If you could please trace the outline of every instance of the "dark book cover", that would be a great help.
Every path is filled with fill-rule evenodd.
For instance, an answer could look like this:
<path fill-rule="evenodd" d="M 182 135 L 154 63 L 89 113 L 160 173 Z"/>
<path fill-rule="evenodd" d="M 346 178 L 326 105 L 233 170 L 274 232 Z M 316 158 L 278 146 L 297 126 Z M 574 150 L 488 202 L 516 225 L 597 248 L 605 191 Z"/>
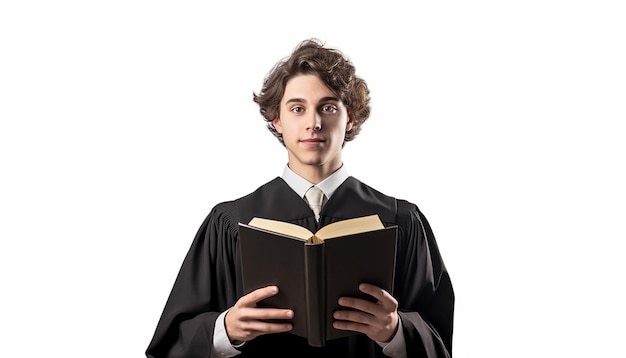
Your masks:
<path fill-rule="evenodd" d="M 308 339 L 310 346 L 323 346 L 327 340 L 348 336 L 358 332 L 337 330 L 332 327 L 333 319 L 332 315 L 335 310 L 343 309 L 337 303 L 339 297 L 344 296 L 373 299 L 358 290 L 359 283 L 368 283 L 381 287 L 392 294 L 395 264 L 397 227 L 396 226 L 324 239 L 322 243 L 313 244 L 304 239 L 258 228 L 245 224 L 239 224 L 243 287 L 246 294 L 256 289 L 270 285 L 277 285 L 280 291 L 277 295 L 259 302 L 258 307 L 288 308 L 294 310 L 293 327 L 291 333 Z"/>

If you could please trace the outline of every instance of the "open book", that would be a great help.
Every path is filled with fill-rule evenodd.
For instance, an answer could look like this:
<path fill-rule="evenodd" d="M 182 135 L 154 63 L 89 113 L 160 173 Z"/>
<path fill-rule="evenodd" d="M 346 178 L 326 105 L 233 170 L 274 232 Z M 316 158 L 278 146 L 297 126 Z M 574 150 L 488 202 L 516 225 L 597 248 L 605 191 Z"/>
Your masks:
<path fill-rule="evenodd" d="M 270 285 L 278 285 L 279 294 L 259 302 L 258 306 L 294 309 L 293 328 L 291 333 L 308 339 L 311 346 L 323 346 L 327 340 L 348 336 L 357 332 L 336 330 L 332 326 L 334 310 L 342 309 L 337 302 L 339 297 L 346 296 L 373 299 L 357 289 L 360 283 L 374 284 L 392 293 L 395 263 L 397 226 L 385 227 L 376 214 L 332 223 L 313 233 L 307 229 L 294 224 L 268 219 L 254 218 L 247 224 L 239 223 L 243 284 L 245 293 Z"/>

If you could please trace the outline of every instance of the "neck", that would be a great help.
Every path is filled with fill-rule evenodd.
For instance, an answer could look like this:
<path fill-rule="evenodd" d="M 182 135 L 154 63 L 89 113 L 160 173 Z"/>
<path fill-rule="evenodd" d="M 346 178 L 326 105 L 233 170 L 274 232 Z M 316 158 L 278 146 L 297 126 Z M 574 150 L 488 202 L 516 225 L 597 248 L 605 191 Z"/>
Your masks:
<path fill-rule="evenodd" d="M 314 184 L 318 184 L 327 178 L 339 169 L 343 164 L 340 162 L 334 165 L 295 165 L 291 162 L 288 163 L 290 169 L 295 173 L 302 177 L 308 181 Z"/>

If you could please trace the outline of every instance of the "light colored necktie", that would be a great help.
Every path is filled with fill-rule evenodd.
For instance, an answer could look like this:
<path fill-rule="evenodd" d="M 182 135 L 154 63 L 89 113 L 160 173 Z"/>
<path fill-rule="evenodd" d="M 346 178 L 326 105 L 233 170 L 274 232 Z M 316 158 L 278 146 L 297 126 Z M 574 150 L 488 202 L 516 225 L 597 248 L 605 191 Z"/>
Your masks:
<path fill-rule="evenodd" d="M 324 199 L 324 195 L 323 191 L 316 186 L 311 186 L 305 194 L 305 198 L 306 198 L 309 205 L 313 211 L 315 215 L 316 220 L 319 221 L 319 215 Z"/>

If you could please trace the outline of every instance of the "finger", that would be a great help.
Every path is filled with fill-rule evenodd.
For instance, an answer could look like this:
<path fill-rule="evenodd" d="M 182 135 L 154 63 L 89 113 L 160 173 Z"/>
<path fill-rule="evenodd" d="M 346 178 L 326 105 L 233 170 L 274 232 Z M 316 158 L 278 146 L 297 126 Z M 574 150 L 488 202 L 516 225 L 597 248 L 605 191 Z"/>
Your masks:
<path fill-rule="evenodd" d="M 342 321 L 349 321 L 371 326 L 386 327 L 389 325 L 395 325 L 397 314 L 395 311 L 384 311 L 379 309 L 374 312 L 370 312 L 353 310 L 338 310 L 333 313 L 333 318 Z"/>
<path fill-rule="evenodd" d="M 338 305 L 345 307 L 350 308 L 372 314 L 381 309 L 379 308 L 378 303 L 374 303 L 368 300 L 351 297 L 340 297 L 338 301 Z"/>
<path fill-rule="evenodd" d="M 340 321 L 346 321 L 367 325 L 371 325 L 377 319 L 374 315 L 367 313 L 363 311 L 345 310 L 340 310 L 333 312 L 333 318 Z"/>
<path fill-rule="evenodd" d="M 233 325 L 231 329 L 227 329 L 227 334 L 232 341 L 243 342 L 251 340 L 261 335 L 274 333 L 289 332 L 293 327 L 291 323 L 275 323 L 251 320 L 253 321 L 236 321 Z"/>
<path fill-rule="evenodd" d="M 366 334 L 370 338 L 375 341 L 382 342 L 389 342 L 393 337 L 399 327 L 397 321 L 386 324 L 378 324 L 374 325 L 367 323 L 362 323 L 349 320 L 335 320 L 333 323 L 333 327 L 340 330 L 345 330 L 354 331 Z"/>
<path fill-rule="evenodd" d="M 377 300 L 377 303 L 386 309 L 390 309 L 395 310 L 398 304 L 396 299 L 387 291 L 377 286 L 365 283 L 359 284 L 359 290 L 373 297 Z"/>
<path fill-rule="evenodd" d="M 341 330 L 354 331 L 366 334 L 368 334 L 370 330 L 370 326 L 364 324 L 351 321 L 335 320 L 332 324 L 335 329 Z"/>
<path fill-rule="evenodd" d="M 381 310 L 375 314 L 370 314 L 362 311 L 344 310 L 340 310 L 333 313 L 333 327 L 342 330 L 347 330 L 360 332 L 365 334 L 372 339 L 381 342 L 388 342 L 395 333 L 398 326 L 398 320 L 396 312 L 383 311 Z"/>
<path fill-rule="evenodd" d="M 248 294 L 243 296 L 239 299 L 238 304 L 241 304 L 243 306 L 253 306 L 260 301 L 266 298 L 276 295 L 279 291 L 278 286 L 268 286 L 266 287 L 260 288 L 253 291 Z"/>
<path fill-rule="evenodd" d="M 244 321 L 240 323 L 240 327 L 243 331 L 252 332 L 257 335 L 260 334 L 276 333 L 288 331 L 292 329 L 292 323 L 277 323 L 258 321 Z"/>
<path fill-rule="evenodd" d="M 359 290 L 362 292 L 367 294 L 373 297 L 378 301 L 384 300 L 387 296 L 392 296 L 385 291 L 385 290 L 377 286 L 370 284 L 365 283 L 361 283 L 359 286 Z"/>
<path fill-rule="evenodd" d="M 238 312 L 239 318 L 242 320 L 259 320 L 288 319 L 292 319 L 294 315 L 293 311 L 289 309 L 269 308 L 255 308 L 243 307 Z"/>
<path fill-rule="evenodd" d="M 282 309 L 266 308 L 244 307 L 234 307 L 226 313 L 225 324 L 226 332 L 230 340 L 234 342 L 241 342 L 250 340 L 262 334 L 284 332 L 288 331 L 292 329 L 292 324 L 286 321 L 282 322 L 279 320 L 293 318 L 294 314 L 292 310 Z"/>

